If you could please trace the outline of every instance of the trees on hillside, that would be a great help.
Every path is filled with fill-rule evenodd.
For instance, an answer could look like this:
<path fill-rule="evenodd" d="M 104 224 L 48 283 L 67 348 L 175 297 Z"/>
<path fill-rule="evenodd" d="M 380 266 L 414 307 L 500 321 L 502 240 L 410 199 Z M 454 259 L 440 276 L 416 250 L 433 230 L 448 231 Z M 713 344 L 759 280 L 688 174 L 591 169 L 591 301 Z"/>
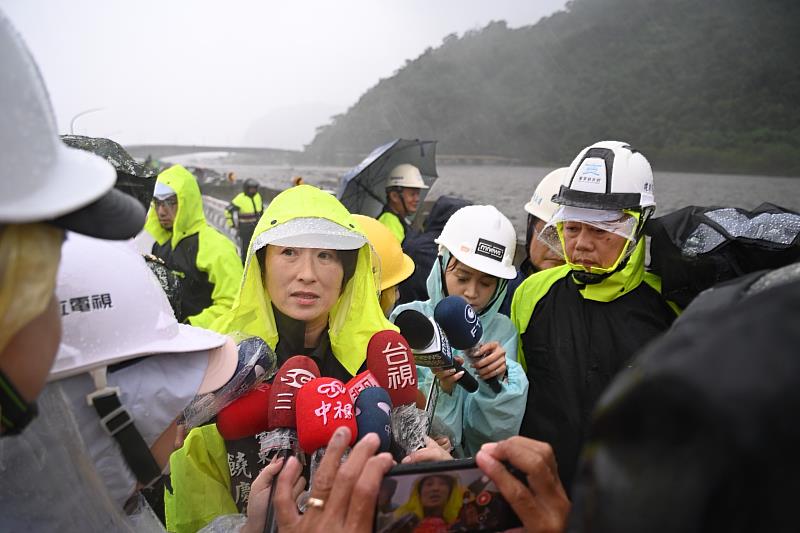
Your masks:
<path fill-rule="evenodd" d="M 800 175 L 800 108 L 795 101 L 800 91 L 800 34 L 794 26 L 800 18 L 800 4 L 792 0 L 708 0 L 576 0 L 568 4 L 568 11 L 557 13 L 532 26 L 510 30 L 503 21 L 493 22 L 482 29 L 446 37 L 438 48 L 429 50 L 365 93 L 353 107 L 322 128 L 307 149 L 307 156 L 329 162 L 345 153 L 350 163 L 387 139 L 399 137 L 439 139 L 441 153 L 505 156 L 536 164 L 566 164 L 578 148 L 600 139 L 624 139 L 636 144 L 661 168 Z"/>

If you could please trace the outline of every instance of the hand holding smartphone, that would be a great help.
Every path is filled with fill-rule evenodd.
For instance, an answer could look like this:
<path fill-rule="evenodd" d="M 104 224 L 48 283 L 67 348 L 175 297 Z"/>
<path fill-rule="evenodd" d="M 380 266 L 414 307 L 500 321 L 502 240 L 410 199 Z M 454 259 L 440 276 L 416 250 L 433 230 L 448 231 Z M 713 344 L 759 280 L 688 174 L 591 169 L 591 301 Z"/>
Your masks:
<path fill-rule="evenodd" d="M 425 533 L 501 531 L 521 526 L 521 522 L 492 481 L 476 466 L 474 459 L 463 459 L 443 462 L 396 466 L 389 471 L 382 481 L 376 505 L 374 531 L 382 533 Z M 510 471 L 522 479 L 522 474 L 511 466 Z"/>

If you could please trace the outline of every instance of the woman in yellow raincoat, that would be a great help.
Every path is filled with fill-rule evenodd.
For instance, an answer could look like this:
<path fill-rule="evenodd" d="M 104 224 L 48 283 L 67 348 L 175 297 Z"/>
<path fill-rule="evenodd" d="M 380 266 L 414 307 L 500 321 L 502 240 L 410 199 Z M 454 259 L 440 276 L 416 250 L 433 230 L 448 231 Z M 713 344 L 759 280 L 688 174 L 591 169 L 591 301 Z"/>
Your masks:
<path fill-rule="evenodd" d="M 308 185 L 301 185 L 282 192 L 268 206 L 258 224 L 250 244 L 241 287 L 230 312 L 219 318 L 211 327 L 217 331 L 260 337 L 276 351 L 279 366 L 293 355 L 306 355 L 314 359 L 323 375 L 347 381 L 365 368 L 367 343 L 375 332 L 387 329 L 397 330 L 384 316 L 378 301 L 379 273 L 377 264 L 373 269 L 372 253 L 366 237 L 345 207 L 332 196 Z M 171 531 L 196 531 L 219 515 L 239 512 L 232 495 L 225 443 L 213 424 L 191 430 L 182 448 L 173 453 L 170 463 L 172 488 L 166 495 L 167 528 Z"/>

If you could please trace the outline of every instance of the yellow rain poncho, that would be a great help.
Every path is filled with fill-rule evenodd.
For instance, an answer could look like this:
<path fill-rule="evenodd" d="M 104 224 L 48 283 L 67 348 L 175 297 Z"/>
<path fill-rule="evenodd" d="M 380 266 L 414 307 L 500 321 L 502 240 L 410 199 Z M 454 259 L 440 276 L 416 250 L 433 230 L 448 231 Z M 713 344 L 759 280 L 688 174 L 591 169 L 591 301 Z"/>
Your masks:
<path fill-rule="evenodd" d="M 180 165 L 176 165 L 160 173 L 156 181 L 167 185 L 175 191 L 178 199 L 178 207 L 171 232 L 161 226 L 155 208 L 149 210 L 144 228 L 156 241 L 152 253 L 165 261 L 168 268 L 184 273 L 180 298 L 182 316 L 175 317 L 181 322 L 187 322 L 194 326 L 209 328 L 211 323 L 230 309 L 241 279 L 242 267 L 235 245 L 206 222 L 200 190 L 196 180 L 190 172 Z"/>
<path fill-rule="evenodd" d="M 349 212 L 332 196 L 308 185 L 301 185 L 284 191 L 270 203 L 256 228 L 248 253 L 243 281 L 231 310 L 213 324 L 212 329 L 224 333 L 241 333 L 262 338 L 275 350 L 281 338 L 270 297 L 265 291 L 263 274 L 256 253 L 269 238 L 269 232 L 296 218 L 322 218 L 337 224 L 343 232 L 362 237 L 365 243 L 358 250 L 354 274 L 346 282 L 338 301 L 330 311 L 328 335 L 332 354 L 349 375 L 355 375 L 365 362 L 367 345 L 373 334 L 381 330 L 397 328 L 384 317 L 378 301 L 378 266 L 373 267 L 371 248 Z M 224 441 L 216 430 L 200 427 L 191 431 L 183 448 L 173 453 L 170 460 L 172 492 L 165 493 L 167 524 L 169 531 L 183 532 L 195 531 L 218 516 L 235 512 Z"/>

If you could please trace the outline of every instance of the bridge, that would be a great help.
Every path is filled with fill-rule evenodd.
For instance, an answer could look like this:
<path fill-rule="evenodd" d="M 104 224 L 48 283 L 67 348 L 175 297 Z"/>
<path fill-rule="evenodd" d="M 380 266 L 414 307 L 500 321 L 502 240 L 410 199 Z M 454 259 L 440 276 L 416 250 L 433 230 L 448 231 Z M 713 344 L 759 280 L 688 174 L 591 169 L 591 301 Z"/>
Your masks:
<path fill-rule="evenodd" d="M 264 162 L 275 164 L 292 163 L 301 156 L 302 151 L 255 147 L 250 147 L 191 145 L 129 145 L 124 147 L 134 158 L 145 159 L 148 155 L 154 159 L 160 159 L 170 156 L 208 152 L 226 152 L 247 155 Z"/>

